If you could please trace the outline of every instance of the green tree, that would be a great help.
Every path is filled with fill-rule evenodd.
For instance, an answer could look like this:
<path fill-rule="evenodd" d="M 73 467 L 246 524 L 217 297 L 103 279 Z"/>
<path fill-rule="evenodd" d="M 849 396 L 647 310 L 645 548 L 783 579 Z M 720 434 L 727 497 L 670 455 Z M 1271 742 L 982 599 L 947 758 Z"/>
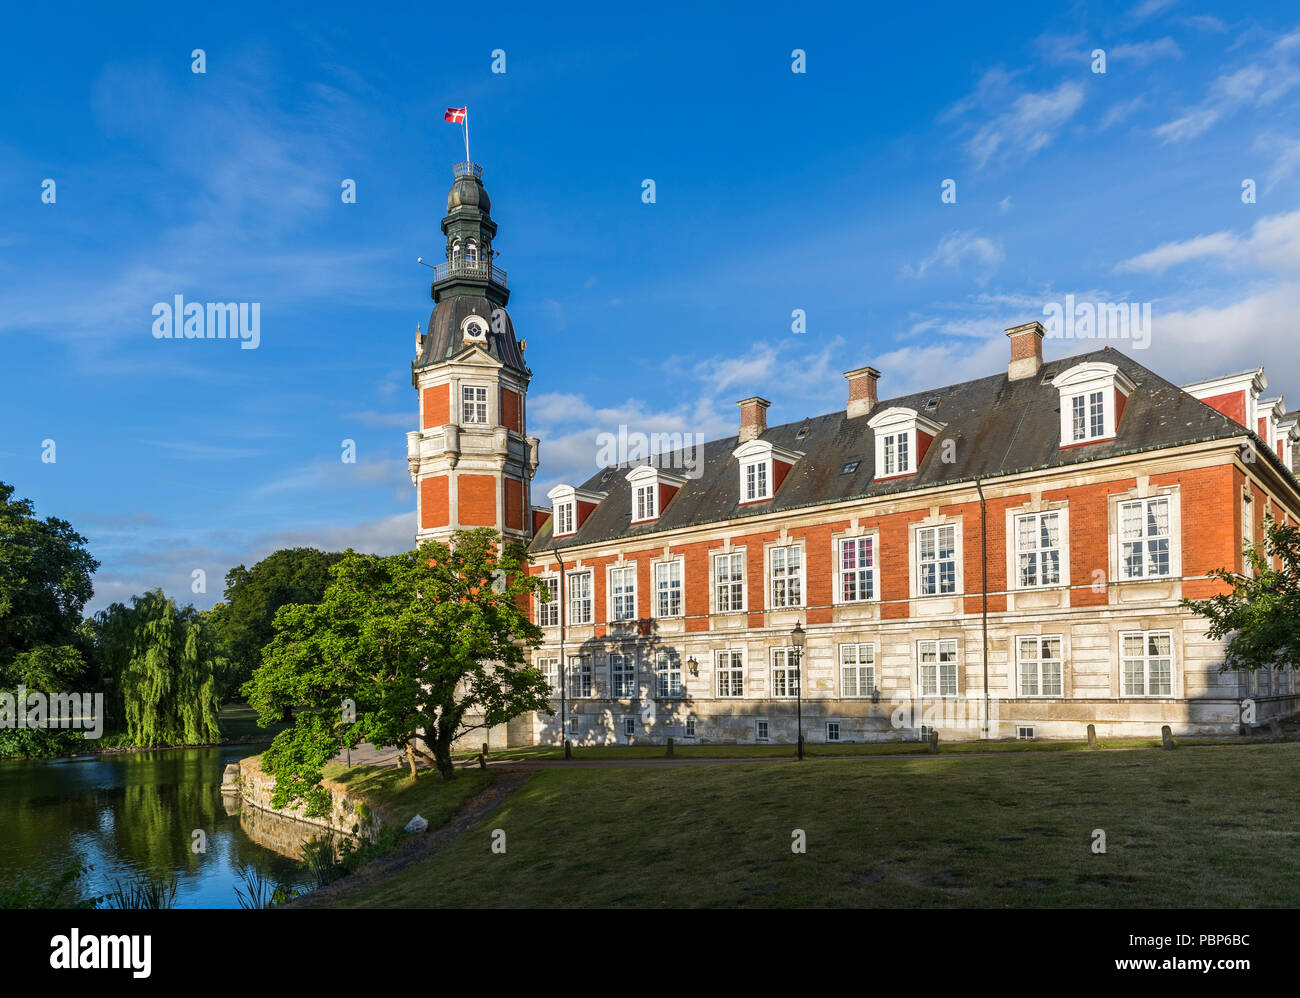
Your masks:
<path fill-rule="evenodd" d="M 228 648 L 228 669 L 218 677 L 220 696 L 224 700 L 250 678 L 262 659 L 262 650 L 274 635 L 274 619 L 278 610 L 285 605 L 319 603 L 330 580 L 330 568 L 342 558 L 342 553 L 324 552 L 310 548 L 280 549 L 248 568 L 241 564 L 227 572 L 224 600 L 212 609 L 212 619 Z"/>
<path fill-rule="evenodd" d="M 480 727 L 502 723 L 531 710 L 549 710 L 548 687 L 540 672 L 526 663 L 525 649 L 539 643 L 542 632 L 530 622 L 524 608 L 539 582 L 526 573 L 527 549 L 516 543 L 506 544 L 491 530 L 458 531 L 449 544 L 427 542 L 417 550 L 385 558 L 348 552 L 334 570 L 334 579 L 319 605 L 288 605 L 276 617 L 277 634 L 265 650 L 263 663 L 244 689 L 264 724 L 277 719 L 291 708 L 296 710 L 293 726 L 279 733 L 263 757 L 263 765 L 276 779 L 275 802 L 279 807 L 305 799 L 310 809 L 320 809 L 327 799 L 318 786 L 322 767 L 342 746 L 362 743 L 402 747 L 414 778 L 417 754 L 431 758 L 444 780 L 455 777 L 451 754 L 452 741 Z M 349 719 L 342 706 L 349 701 L 355 705 L 355 719 Z"/>
<path fill-rule="evenodd" d="M 83 607 L 93 594 L 92 576 L 99 564 L 85 548 L 86 541 L 68 522 L 52 517 L 39 519 L 30 500 L 13 500 L 14 487 L 0 481 L 0 688 L 12 688 L 24 680 L 17 672 L 39 673 L 50 681 L 65 683 L 82 675 L 75 658 L 80 656 L 79 628 Z M 48 645 L 48 652 L 31 653 Z"/>
<path fill-rule="evenodd" d="M 1209 636 L 1216 639 L 1229 638 L 1222 670 L 1300 667 L 1300 527 L 1278 523 L 1270 517 L 1266 520 L 1264 544 L 1246 547 L 1246 556 L 1252 570 L 1244 576 L 1221 568 L 1209 573 L 1229 586 L 1228 591 L 1202 600 L 1183 599 L 1181 604 L 1210 621 Z"/>
<path fill-rule="evenodd" d="M 143 746 L 201 744 L 220 740 L 215 674 L 223 665 L 223 653 L 214 630 L 202 614 L 191 606 L 179 608 L 158 589 L 133 598 L 131 607 L 115 603 L 96 616 L 97 655 L 119 694 L 129 741 Z"/>

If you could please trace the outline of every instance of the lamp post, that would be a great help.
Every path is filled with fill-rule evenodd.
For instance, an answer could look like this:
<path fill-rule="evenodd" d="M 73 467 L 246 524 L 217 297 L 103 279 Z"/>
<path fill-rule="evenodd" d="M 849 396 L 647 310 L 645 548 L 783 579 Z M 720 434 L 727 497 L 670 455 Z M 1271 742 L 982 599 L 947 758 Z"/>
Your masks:
<path fill-rule="evenodd" d="M 797 759 L 801 761 L 804 756 L 804 746 L 802 734 L 802 713 L 801 709 L 802 689 L 802 681 L 801 662 L 806 640 L 806 633 L 798 621 L 791 633 L 791 639 L 795 661 L 796 677 L 797 709 Z"/>

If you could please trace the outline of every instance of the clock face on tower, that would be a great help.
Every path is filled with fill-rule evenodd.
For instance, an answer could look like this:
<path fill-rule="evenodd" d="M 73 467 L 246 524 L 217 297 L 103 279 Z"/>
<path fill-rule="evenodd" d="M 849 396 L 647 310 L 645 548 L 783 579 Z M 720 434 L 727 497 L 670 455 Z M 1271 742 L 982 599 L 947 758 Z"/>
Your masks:
<path fill-rule="evenodd" d="M 469 315 L 462 321 L 462 333 L 463 341 L 467 343 L 485 343 L 488 330 L 488 323 L 483 317 L 476 315 Z"/>

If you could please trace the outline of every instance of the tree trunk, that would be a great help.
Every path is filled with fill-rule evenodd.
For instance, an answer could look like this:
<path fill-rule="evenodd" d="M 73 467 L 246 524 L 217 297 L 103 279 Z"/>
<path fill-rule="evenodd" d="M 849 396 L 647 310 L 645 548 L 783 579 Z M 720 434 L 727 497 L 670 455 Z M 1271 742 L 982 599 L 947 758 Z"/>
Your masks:
<path fill-rule="evenodd" d="M 455 769 L 451 754 L 451 736 L 444 736 L 440 731 L 432 746 L 437 770 L 444 781 L 455 778 Z"/>
<path fill-rule="evenodd" d="M 413 781 L 417 778 L 416 761 L 416 757 L 413 744 L 408 742 L 406 746 L 406 751 L 407 759 L 410 769 L 410 774 Z"/>

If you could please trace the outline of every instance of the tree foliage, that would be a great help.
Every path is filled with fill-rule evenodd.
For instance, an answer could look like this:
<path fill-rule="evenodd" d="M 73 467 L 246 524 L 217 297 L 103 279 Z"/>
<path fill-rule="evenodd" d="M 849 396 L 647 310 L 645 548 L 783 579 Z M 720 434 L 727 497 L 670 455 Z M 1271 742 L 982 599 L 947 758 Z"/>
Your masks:
<path fill-rule="evenodd" d="M 1229 591 L 1201 600 L 1184 599 L 1181 604 L 1211 621 L 1208 636 L 1218 639 L 1228 637 L 1225 662 L 1221 670 L 1240 669 L 1253 671 L 1262 668 L 1300 667 L 1300 528 L 1278 523 L 1270 517 L 1266 522 L 1264 543 L 1250 546 L 1245 550 L 1251 573 L 1242 575 L 1221 568 L 1210 574 L 1230 586 Z"/>
<path fill-rule="evenodd" d="M 213 608 L 213 619 L 228 649 L 228 671 L 219 677 L 219 692 L 223 700 L 247 681 L 261 662 L 263 649 L 274 635 L 274 619 L 278 610 L 285 605 L 319 603 L 330 580 L 330 568 L 342 558 L 342 553 L 323 552 L 310 547 L 277 550 L 248 569 L 242 563 L 227 572 L 224 601 Z"/>
<path fill-rule="evenodd" d="M 30 500 L 13 500 L 14 487 L 0 481 L 0 688 L 12 688 L 25 681 L 23 675 L 41 676 L 41 681 L 65 685 L 81 676 L 79 625 L 83 608 L 93 594 L 92 576 L 99 564 L 85 548 L 86 540 L 66 521 L 52 517 L 39 519 Z"/>
<path fill-rule="evenodd" d="M 522 544 L 506 544 L 490 529 L 457 532 L 448 544 L 428 542 L 415 551 L 385 558 L 348 552 L 335 567 L 333 580 L 319 605 L 287 605 L 276 615 L 276 635 L 265 650 L 263 663 L 244 689 L 264 724 L 279 718 L 289 709 L 296 710 L 293 726 L 281 732 L 262 758 L 265 769 L 276 777 L 275 803 L 280 807 L 304 799 L 312 809 L 324 805 L 318 784 L 323 766 L 343 745 L 354 747 L 361 742 L 404 748 L 413 777 L 418 753 L 431 758 L 444 779 L 455 775 L 450 752 L 453 740 L 480 727 L 503 723 L 529 710 L 549 710 L 548 687 L 540 672 L 526 663 L 524 650 L 539 643 L 542 632 L 530 622 L 524 608 L 539 583 L 526 573 L 527 553 Z M 355 719 L 344 712 L 346 701 L 355 705 Z"/>
<path fill-rule="evenodd" d="M 223 663 L 222 651 L 211 623 L 191 606 L 179 608 L 158 589 L 133 598 L 131 607 L 116 602 L 96 616 L 97 655 L 106 673 L 117 678 L 128 739 L 137 746 L 210 744 L 220 739 L 215 674 Z"/>

